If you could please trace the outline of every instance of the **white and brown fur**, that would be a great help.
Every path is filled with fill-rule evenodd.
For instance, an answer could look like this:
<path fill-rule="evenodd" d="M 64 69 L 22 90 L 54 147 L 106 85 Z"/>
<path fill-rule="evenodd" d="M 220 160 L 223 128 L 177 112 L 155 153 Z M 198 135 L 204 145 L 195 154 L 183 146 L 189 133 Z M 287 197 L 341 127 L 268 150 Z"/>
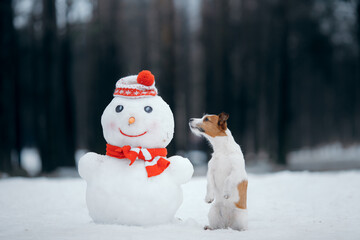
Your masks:
<path fill-rule="evenodd" d="M 220 229 L 229 227 L 235 230 L 246 230 L 248 225 L 247 200 L 247 189 L 248 181 L 247 174 L 245 170 L 245 162 L 243 154 L 240 147 L 235 141 L 230 131 L 227 127 L 227 120 L 229 115 L 225 113 L 217 115 L 206 115 L 201 118 L 191 118 L 189 124 L 192 132 L 200 136 L 204 136 L 211 144 L 214 152 L 211 159 L 208 164 L 207 181 L 207 193 L 205 199 L 206 203 L 211 203 L 215 200 L 208 214 L 209 224 L 205 229 Z"/>

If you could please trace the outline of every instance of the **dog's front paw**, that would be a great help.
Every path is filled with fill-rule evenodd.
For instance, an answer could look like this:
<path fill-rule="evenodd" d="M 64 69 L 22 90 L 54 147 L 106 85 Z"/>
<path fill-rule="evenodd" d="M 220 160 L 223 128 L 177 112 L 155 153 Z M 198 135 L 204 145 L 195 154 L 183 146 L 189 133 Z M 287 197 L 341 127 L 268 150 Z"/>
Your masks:
<path fill-rule="evenodd" d="M 214 200 L 214 198 L 209 196 L 206 196 L 205 198 L 205 202 L 209 204 L 213 202 Z"/>
<path fill-rule="evenodd" d="M 224 199 L 229 199 L 231 196 L 231 191 L 225 190 L 224 189 L 223 194 Z"/>

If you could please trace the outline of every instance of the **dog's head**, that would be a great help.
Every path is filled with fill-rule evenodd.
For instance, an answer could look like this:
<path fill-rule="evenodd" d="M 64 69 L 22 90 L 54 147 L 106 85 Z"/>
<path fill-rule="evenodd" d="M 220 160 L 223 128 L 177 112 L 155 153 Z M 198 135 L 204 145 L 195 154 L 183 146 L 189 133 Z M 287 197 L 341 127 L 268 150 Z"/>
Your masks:
<path fill-rule="evenodd" d="M 212 137 L 212 138 L 220 136 L 227 136 L 226 132 L 227 128 L 227 120 L 229 117 L 229 115 L 225 113 L 221 113 L 218 115 L 205 115 L 201 118 L 191 118 L 189 122 L 189 124 L 191 131 L 195 134 L 200 136 L 202 135 L 206 137 Z"/>

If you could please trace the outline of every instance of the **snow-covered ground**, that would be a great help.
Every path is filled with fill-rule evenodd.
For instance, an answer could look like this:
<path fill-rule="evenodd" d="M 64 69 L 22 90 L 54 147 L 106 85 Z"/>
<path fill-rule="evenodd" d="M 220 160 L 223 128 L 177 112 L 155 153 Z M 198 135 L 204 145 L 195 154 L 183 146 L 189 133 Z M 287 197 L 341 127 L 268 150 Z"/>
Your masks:
<path fill-rule="evenodd" d="M 350 146 L 344 147 L 341 143 L 337 142 L 338 143 L 328 144 L 320 147 L 312 148 L 307 148 L 294 151 L 288 154 L 288 167 L 293 170 L 308 170 L 315 171 L 347 169 L 360 168 L 360 144 L 354 144 Z"/>
<path fill-rule="evenodd" d="M 207 213 L 210 206 L 203 202 L 205 192 L 206 180 L 202 177 L 193 178 L 188 184 L 184 185 L 184 202 L 177 214 L 178 220 L 171 224 L 149 227 L 140 227 L 113 225 L 102 225 L 94 224 L 88 215 L 85 200 L 85 182 L 78 178 L 59 179 L 55 178 L 40 178 L 34 179 L 16 178 L 0 179 L 0 240 L 31 239 L 87 239 L 164 239 L 168 240 L 175 239 L 204 239 L 208 240 L 215 239 L 267 239 L 302 239 L 360 239 L 360 171 L 343 172 L 311 173 L 305 172 L 285 172 L 257 175 L 250 174 L 249 179 L 248 205 L 249 211 L 249 230 L 244 232 L 229 230 L 206 231 L 202 229 L 207 222 Z"/>

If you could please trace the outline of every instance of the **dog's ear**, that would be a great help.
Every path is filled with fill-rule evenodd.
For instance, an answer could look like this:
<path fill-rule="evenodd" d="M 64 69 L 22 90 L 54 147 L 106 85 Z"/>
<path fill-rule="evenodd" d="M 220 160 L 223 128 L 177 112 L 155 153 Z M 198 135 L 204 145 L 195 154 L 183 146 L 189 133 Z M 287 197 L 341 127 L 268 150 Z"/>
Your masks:
<path fill-rule="evenodd" d="M 229 114 L 223 112 L 219 114 L 218 117 L 219 117 L 218 124 L 221 128 L 221 129 L 226 130 L 227 128 L 227 119 L 229 118 Z"/>

